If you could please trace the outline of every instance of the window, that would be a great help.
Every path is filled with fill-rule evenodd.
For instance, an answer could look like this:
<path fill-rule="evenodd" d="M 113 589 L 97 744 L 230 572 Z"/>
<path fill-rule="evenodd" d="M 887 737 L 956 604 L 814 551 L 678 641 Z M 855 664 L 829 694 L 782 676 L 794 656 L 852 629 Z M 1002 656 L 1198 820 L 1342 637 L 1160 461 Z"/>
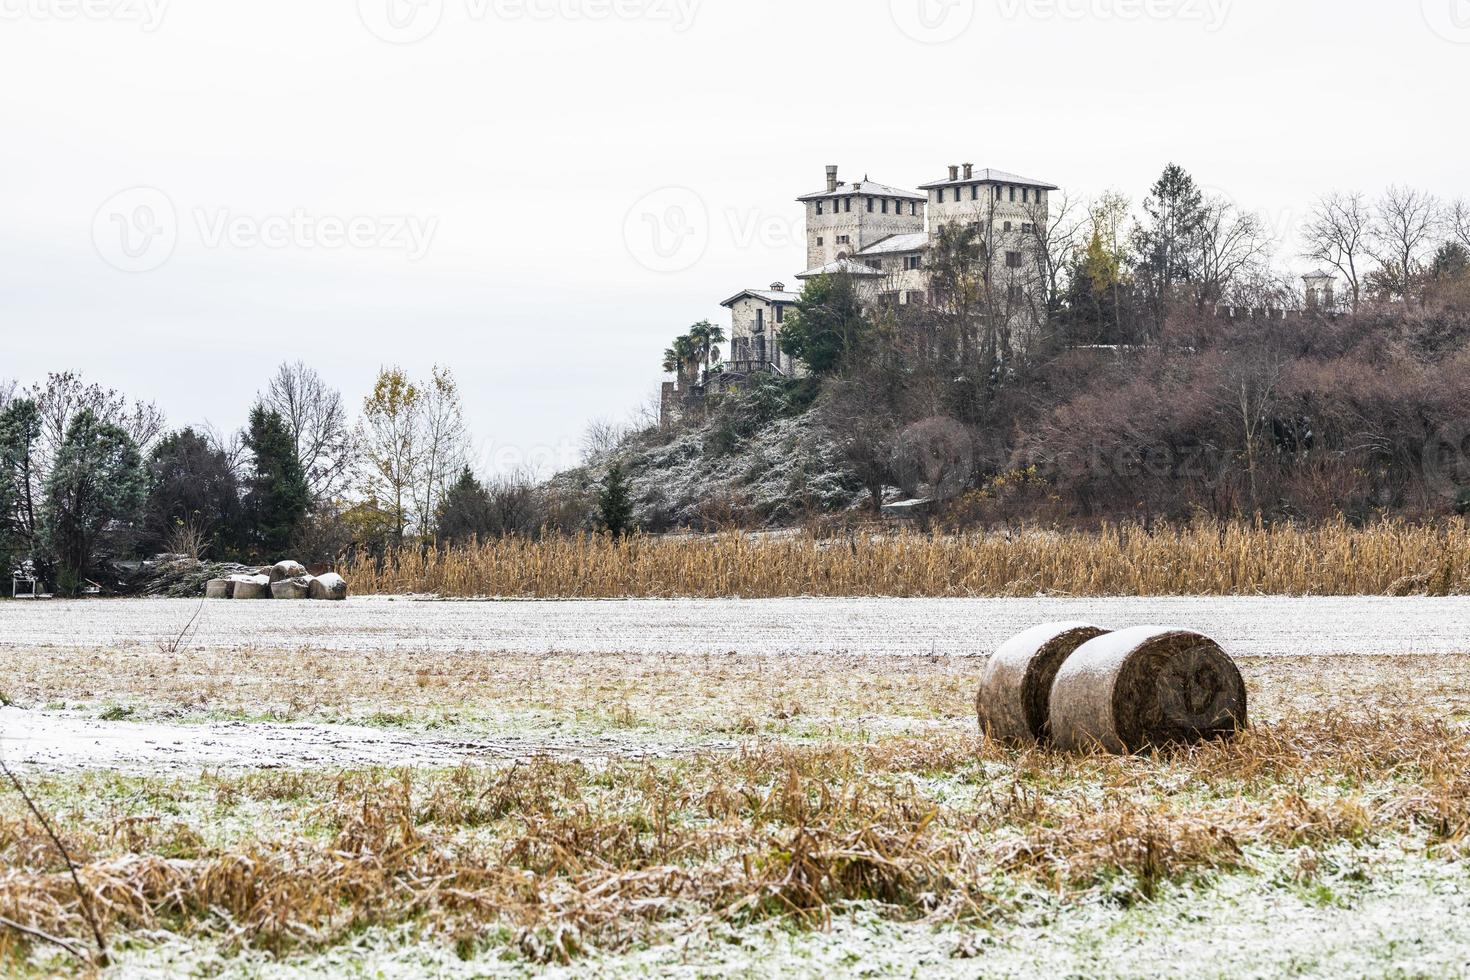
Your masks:
<path fill-rule="evenodd" d="M 874 198 L 868 197 L 866 200 L 866 205 L 868 213 L 873 213 L 875 209 Z"/>
<path fill-rule="evenodd" d="M 781 304 L 777 304 L 775 308 L 775 320 L 777 324 L 784 323 L 784 316 L 785 306 Z"/>
<path fill-rule="evenodd" d="M 844 211 L 850 214 L 852 207 L 852 199 L 853 198 L 849 197 L 844 200 Z"/>
<path fill-rule="evenodd" d="M 824 204 L 819 200 L 816 204 L 816 214 L 820 216 L 824 213 Z"/>
<path fill-rule="evenodd" d="M 765 309 L 756 309 L 756 319 L 755 330 L 758 332 L 763 331 L 765 326 Z"/>
<path fill-rule="evenodd" d="M 1023 187 L 1022 192 L 1022 203 L 1029 203 L 1029 189 Z"/>
<path fill-rule="evenodd" d="M 1022 232 L 1025 234 L 1032 234 L 1035 230 L 1034 224 L 1030 223 L 1022 223 Z"/>
<path fill-rule="evenodd" d="M 980 185 L 971 185 L 971 201 L 978 201 L 979 197 Z"/>
<path fill-rule="evenodd" d="M 881 201 L 881 210 L 883 214 L 889 214 L 889 200 L 885 198 Z"/>
<path fill-rule="evenodd" d="M 1009 189 L 1009 203 L 1015 203 L 1016 199 L 1016 188 L 1012 185 Z"/>
<path fill-rule="evenodd" d="M 910 214 L 913 216 L 917 216 L 917 202 L 910 202 Z"/>
<path fill-rule="evenodd" d="M 1011 305 L 1018 305 L 1023 303 L 1025 299 L 1025 293 L 1022 286 L 1013 285 L 1008 288 L 1008 300 Z"/>
<path fill-rule="evenodd" d="M 1022 252 L 1016 251 L 1008 251 L 1006 254 L 1006 264 L 1008 268 L 1021 268 L 1023 260 Z"/>
<path fill-rule="evenodd" d="M 1010 232 L 1014 229 L 1011 221 L 1005 221 L 1003 227 L 1003 232 Z"/>
<path fill-rule="evenodd" d="M 995 199 L 998 201 L 1002 200 L 1003 187 L 996 185 Z"/>
<path fill-rule="evenodd" d="M 904 269 L 911 271 L 918 270 L 922 268 L 922 257 L 917 255 L 905 257 Z"/>
<path fill-rule="evenodd" d="M 816 240 L 816 244 L 819 248 L 824 245 L 824 238 L 819 236 Z"/>
<path fill-rule="evenodd" d="M 836 237 L 836 244 L 841 245 L 845 245 L 850 244 L 850 235 L 841 235 Z"/>
<path fill-rule="evenodd" d="M 867 260 L 866 264 L 871 270 L 882 272 L 880 260 Z"/>

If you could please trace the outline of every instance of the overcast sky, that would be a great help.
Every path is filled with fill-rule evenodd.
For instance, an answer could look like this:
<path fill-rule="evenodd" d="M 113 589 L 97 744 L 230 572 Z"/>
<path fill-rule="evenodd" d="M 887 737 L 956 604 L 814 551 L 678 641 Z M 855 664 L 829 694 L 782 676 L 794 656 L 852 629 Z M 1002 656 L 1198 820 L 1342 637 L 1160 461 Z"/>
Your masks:
<path fill-rule="evenodd" d="M 254 394 L 282 359 L 307 360 L 358 406 L 379 365 L 451 365 L 461 381 L 483 468 L 568 461 L 589 418 L 621 418 L 656 389 L 666 342 L 741 288 L 792 280 L 803 260 L 798 194 L 822 187 L 824 165 L 910 189 L 965 161 L 1049 180 L 1080 197 L 1116 187 L 1138 200 L 1167 161 L 1179 161 L 1205 186 L 1267 216 L 1294 268 L 1292 233 L 1319 192 L 1412 182 L 1448 198 L 1470 194 L 1463 106 L 1470 67 L 1469 0 L 777 0 L 0 0 L 0 375 L 28 382 L 67 368 L 161 404 L 173 423 L 239 427 Z"/>

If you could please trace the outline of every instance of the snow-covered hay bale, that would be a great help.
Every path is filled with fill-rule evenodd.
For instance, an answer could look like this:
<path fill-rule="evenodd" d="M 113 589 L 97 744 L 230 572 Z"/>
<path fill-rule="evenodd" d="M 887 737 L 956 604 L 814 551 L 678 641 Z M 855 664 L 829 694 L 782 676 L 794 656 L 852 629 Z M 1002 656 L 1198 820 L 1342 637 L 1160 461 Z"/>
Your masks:
<path fill-rule="evenodd" d="M 1065 660 L 1083 644 L 1107 633 L 1105 629 L 1087 623 L 1051 623 L 1028 629 L 1005 642 L 990 660 L 983 675 L 976 701 L 977 716 L 981 730 L 994 738 L 1014 743 L 1029 744 L 1046 741 L 1049 733 L 1049 700 L 1053 681 Z"/>
<path fill-rule="evenodd" d="M 1050 700 L 1050 736 L 1057 748 L 1079 750 L 1099 746 L 1113 753 L 1134 752 L 1156 747 L 1232 736 L 1247 725 L 1247 694 L 1239 669 L 1227 653 L 1212 639 L 1190 630 L 1141 627 L 1103 635 L 1080 646 L 1062 665 L 1053 684 Z"/>
<path fill-rule="evenodd" d="M 232 598 L 238 600 L 245 600 L 268 599 L 272 598 L 271 586 L 268 576 L 260 575 L 258 576 L 236 576 L 231 579 L 233 584 Z"/>
<path fill-rule="evenodd" d="M 312 579 L 307 575 L 272 582 L 269 586 L 272 598 L 279 600 L 305 600 L 310 598 Z"/>
<path fill-rule="evenodd" d="M 232 599 L 234 592 L 234 582 L 229 579 L 222 578 L 209 580 L 206 585 L 205 595 L 207 599 Z"/>
<path fill-rule="evenodd" d="M 312 579 L 310 583 L 310 598 L 314 600 L 343 601 L 348 597 L 348 585 L 342 577 L 334 573 L 326 573 Z"/>
<path fill-rule="evenodd" d="M 272 584 L 288 579 L 300 578 L 307 575 L 307 569 L 297 561 L 284 560 L 271 567 L 268 574 Z"/>

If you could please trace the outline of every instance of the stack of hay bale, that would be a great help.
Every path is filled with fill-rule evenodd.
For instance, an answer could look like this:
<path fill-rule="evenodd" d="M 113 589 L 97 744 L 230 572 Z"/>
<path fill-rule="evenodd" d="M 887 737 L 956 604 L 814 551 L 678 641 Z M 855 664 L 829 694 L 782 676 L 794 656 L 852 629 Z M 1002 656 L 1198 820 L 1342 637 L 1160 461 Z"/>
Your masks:
<path fill-rule="evenodd" d="M 1245 727 L 1247 716 L 1246 689 L 1236 664 L 1214 640 L 1191 630 L 1144 627 L 1113 632 L 1089 623 L 1063 623 L 1038 626 L 1007 641 L 989 662 L 976 700 L 977 713 L 983 733 L 1016 744 L 1050 744 L 1062 749 L 1077 750 L 1099 747 L 1120 754 L 1232 736 Z"/>
<path fill-rule="evenodd" d="M 227 578 L 211 580 L 206 587 L 206 597 L 213 599 L 271 599 L 344 601 L 348 595 L 348 586 L 344 579 L 332 572 L 313 577 L 301 563 L 287 560 L 260 570 L 256 575 L 237 575 Z"/>

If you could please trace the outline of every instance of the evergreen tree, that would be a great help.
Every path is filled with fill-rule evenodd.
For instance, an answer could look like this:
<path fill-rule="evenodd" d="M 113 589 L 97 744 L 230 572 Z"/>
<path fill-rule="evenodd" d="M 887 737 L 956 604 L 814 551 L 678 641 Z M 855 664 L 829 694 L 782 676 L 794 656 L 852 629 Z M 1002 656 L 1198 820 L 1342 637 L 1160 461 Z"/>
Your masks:
<path fill-rule="evenodd" d="M 495 518 L 490 492 L 474 476 L 467 465 L 456 482 L 450 486 L 439 509 L 437 537 L 441 544 L 466 544 L 473 539 L 484 539 L 494 532 Z"/>
<path fill-rule="evenodd" d="M 251 412 L 245 443 L 253 456 L 253 469 L 248 479 L 245 506 L 250 543 L 266 557 L 282 557 L 289 547 L 293 536 L 305 518 L 310 504 L 310 494 L 305 473 L 297 456 L 292 436 L 280 414 L 257 404 Z"/>
<path fill-rule="evenodd" d="M 73 416 L 46 484 L 43 526 L 44 542 L 57 564 L 57 591 L 76 595 L 94 564 L 100 549 L 110 542 L 120 542 L 140 513 L 145 496 L 146 480 L 138 447 L 122 427 L 102 421 L 88 408 Z"/>
<path fill-rule="evenodd" d="M 39 523 L 38 478 L 36 452 L 41 430 L 39 408 L 33 399 L 15 398 L 0 411 L 0 574 L 8 578 L 8 572 L 25 560 L 37 558 Z"/>
<path fill-rule="evenodd" d="M 150 453 L 148 497 L 144 512 L 145 543 L 152 550 L 164 547 L 171 532 L 180 525 L 192 526 L 206 540 L 216 556 L 239 546 L 243 514 L 239 483 L 226 455 L 193 430 L 187 428 L 163 438 Z"/>
<path fill-rule="evenodd" d="M 1136 235 L 1137 267 L 1141 278 L 1148 291 L 1156 331 L 1162 328 L 1164 314 L 1177 284 L 1192 282 L 1197 278 L 1200 238 L 1208 213 L 1203 195 L 1188 172 L 1172 162 L 1166 168 L 1142 205 L 1148 220 Z"/>
<path fill-rule="evenodd" d="M 609 470 L 598 498 L 600 522 L 603 528 L 615 537 L 621 537 L 632 530 L 633 510 L 630 491 L 622 465 L 614 464 Z"/>
<path fill-rule="evenodd" d="M 807 281 L 794 309 L 780 330 L 780 342 L 783 350 L 804 363 L 814 375 L 834 374 L 848 355 L 863 346 L 867 325 L 856 284 L 851 275 L 819 275 Z"/>

